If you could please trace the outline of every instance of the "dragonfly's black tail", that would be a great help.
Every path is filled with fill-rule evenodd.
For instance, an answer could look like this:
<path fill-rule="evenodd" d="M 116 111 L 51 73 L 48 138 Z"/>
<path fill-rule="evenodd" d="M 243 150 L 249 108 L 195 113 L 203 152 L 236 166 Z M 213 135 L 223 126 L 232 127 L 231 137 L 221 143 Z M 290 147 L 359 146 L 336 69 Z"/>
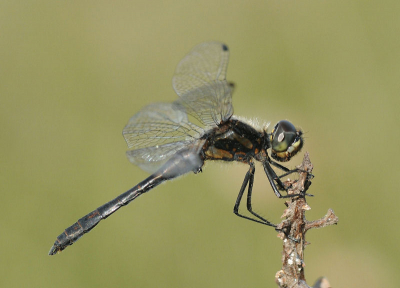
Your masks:
<path fill-rule="evenodd" d="M 66 229 L 62 234 L 60 234 L 49 252 L 49 255 L 53 255 L 63 250 L 68 246 L 71 245 L 86 233 L 95 227 L 101 220 L 106 218 L 118 210 L 118 209 L 132 201 L 142 194 L 148 191 L 166 180 L 172 179 L 191 171 L 196 172 L 200 171 L 203 164 L 202 158 L 191 150 L 180 151 L 164 164 L 159 170 L 137 185 L 121 195 L 93 211 L 80 219 L 74 224 Z"/>
<path fill-rule="evenodd" d="M 95 210 L 80 219 L 74 224 L 66 229 L 63 233 L 58 236 L 56 241 L 49 251 L 49 255 L 53 255 L 56 254 L 75 242 L 86 233 L 92 229 L 102 220 L 106 218 L 115 212 L 120 208 L 124 206 L 152 188 L 156 186 L 166 179 L 159 174 L 154 174 L 149 177 L 134 187 L 107 203 L 99 207 Z"/>

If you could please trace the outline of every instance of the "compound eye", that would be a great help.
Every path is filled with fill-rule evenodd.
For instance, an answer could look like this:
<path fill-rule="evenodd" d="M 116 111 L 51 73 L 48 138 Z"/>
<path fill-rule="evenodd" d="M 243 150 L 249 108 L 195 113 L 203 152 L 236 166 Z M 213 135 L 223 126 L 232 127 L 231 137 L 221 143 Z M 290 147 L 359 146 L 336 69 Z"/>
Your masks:
<path fill-rule="evenodd" d="M 285 120 L 281 120 L 283 121 L 278 122 L 270 135 L 271 150 L 271 157 L 278 161 L 283 162 L 289 161 L 292 157 L 300 151 L 303 145 L 302 132 L 301 130 L 296 130 L 293 124 Z"/>
<path fill-rule="evenodd" d="M 296 129 L 292 123 L 286 120 L 282 120 L 276 125 L 271 136 L 272 139 L 271 144 L 271 148 L 276 152 L 282 152 L 287 151 L 290 146 L 292 145 L 295 140 L 297 136 L 297 132 Z"/>

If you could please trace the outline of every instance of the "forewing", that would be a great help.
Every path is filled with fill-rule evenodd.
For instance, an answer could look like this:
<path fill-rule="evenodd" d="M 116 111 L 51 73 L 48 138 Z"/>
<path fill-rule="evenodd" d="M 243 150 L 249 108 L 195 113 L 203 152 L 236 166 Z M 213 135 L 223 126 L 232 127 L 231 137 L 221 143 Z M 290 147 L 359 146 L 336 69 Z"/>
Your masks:
<path fill-rule="evenodd" d="M 204 132 L 201 128 L 189 122 L 186 113 L 175 103 L 154 103 L 145 107 L 132 117 L 123 130 L 123 134 L 128 146 L 127 156 L 130 161 L 144 170 L 149 172 L 153 172 L 163 164 L 179 150 L 193 146 L 193 144 L 200 136 Z"/>
<path fill-rule="evenodd" d="M 232 116 L 233 112 L 231 93 L 231 88 L 226 79 L 226 72 L 228 63 L 229 53 L 228 47 L 225 44 L 217 42 L 207 42 L 198 45 L 192 49 L 178 65 L 173 78 L 173 86 L 180 99 L 175 102 L 183 107 L 185 112 L 191 115 L 208 128 L 215 126 L 227 120 Z"/>

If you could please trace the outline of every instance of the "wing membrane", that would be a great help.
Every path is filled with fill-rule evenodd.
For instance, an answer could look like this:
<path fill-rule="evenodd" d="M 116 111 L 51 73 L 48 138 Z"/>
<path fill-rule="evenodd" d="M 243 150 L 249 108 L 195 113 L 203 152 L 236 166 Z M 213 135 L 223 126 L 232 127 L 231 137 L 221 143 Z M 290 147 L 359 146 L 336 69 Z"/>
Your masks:
<path fill-rule="evenodd" d="M 127 158 L 134 164 L 149 172 L 153 172 L 178 151 L 185 147 L 189 147 L 204 131 L 199 127 L 189 122 L 186 113 L 180 109 L 176 103 L 154 103 L 145 107 L 132 117 L 123 130 L 123 135 L 128 145 Z"/>
<path fill-rule="evenodd" d="M 228 119 L 232 116 L 233 112 L 231 93 L 231 88 L 226 79 L 226 73 L 229 56 L 229 51 L 227 45 L 217 42 L 207 42 L 198 45 L 190 51 L 178 65 L 173 78 L 173 86 L 180 99 L 176 101 L 185 108 L 186 112 L 202 123 L 208 128 L 215 126 Z"/>
<path fill-rule="evenodd" d="M 173 79 L 173 86 L 180 99 L 172 103 L 157 103 L 146 106 L 131 118 L 122 132 L 128 146 L 127 157 L 132 163 L 149 172 L 153 172 L 168 160 L 178 151 L 184 149 L 194 149 L 197 154 L 203 142 L 198 140 L 205 130 L 216 126 L 222 122 L 227 120 L 232 116 L 233 112 L 231 93 L 231 86 L 226 80 L 226 72 L 228 63 L 229 53 L 227 45 L 217 42 L 207 42 L 196 46 L 177 66 Z M 188 115 L 194 117 L 196 125 L 188 119 Z"/>
<path fill-rule="evenodd" d="M 145 171 L 152 173 L 154 172 L 170 159 L 176 152 L 180 150 L 188 147 L 193 141 L 180 141 L 177 142 L 160 145 L 133 150 L 128 150 L 126 154 L 130 162 L 136 165 Z"/>

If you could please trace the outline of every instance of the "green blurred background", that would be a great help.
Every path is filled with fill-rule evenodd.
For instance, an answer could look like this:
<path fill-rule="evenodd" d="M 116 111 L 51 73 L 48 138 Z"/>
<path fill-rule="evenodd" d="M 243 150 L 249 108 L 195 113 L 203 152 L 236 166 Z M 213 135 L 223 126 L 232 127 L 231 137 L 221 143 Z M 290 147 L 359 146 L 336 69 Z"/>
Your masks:
<path fill-rule="evenodd" d="M 399 178 L 398 173 L 400 65 L 400 1 L 269 1 L 4 1 L 0 3 L 0 48 L 1 186 L 0 287 L 276 287 L 274 276 L 281 266 L 282 245 L 275 230 L 235 217 L 231 210 L 248 167 L 209 162 L 201 174 L 187 176 L 160 186 L 101 223 L 97 228 L 59 255 L 49 257 L 47 253 L 57 236 L 79 218 L 143 180 L 147 174 L 129 163 L 125 156 L 126 145 L 120 133 L 130 117 L 146 104 L 177 99 L 170 83 L 175 67 L 188 51 L 200 42 L 212 40 L 222 41 L 229 45 L 231 53 L 227 79 L 237 84 L 233 99 L 236 115 L 274 123 L 282 119 L 289 119 L 305 131 L 306 143 L 302 153 L 309 151 L 315 174 L 308 201 L 312 209 L 308 214 L 309 221 L 324 216 L 329 207 L 340 217 L 339 225 L 311 231 L 306 237 L 312 244 L 306 250 L 306 276 L 310 285 L 320 276 L 327 276 L 333 287 L 399 287 Z M 276 223 L 284 209 L 283 201 L 275 197 L 261 168 L 258 163 L 254 189 L 256 210 Z M 288 166 L 293 167 L 301 162 L 303 156 L 297 156 Z"/>

